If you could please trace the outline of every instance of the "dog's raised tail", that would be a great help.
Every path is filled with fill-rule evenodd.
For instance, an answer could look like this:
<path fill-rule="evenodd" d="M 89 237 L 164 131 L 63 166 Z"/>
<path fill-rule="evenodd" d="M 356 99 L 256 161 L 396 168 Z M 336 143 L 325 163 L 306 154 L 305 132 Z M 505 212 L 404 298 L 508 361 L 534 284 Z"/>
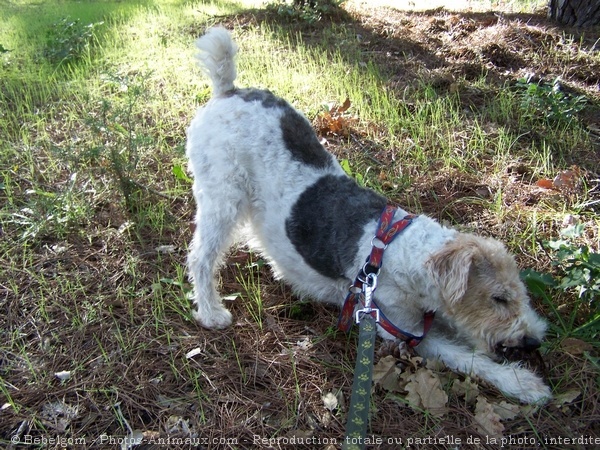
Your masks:
<path fill-rule="evenodd" d="M 196 46 L 200 51 L 197 56 L 201 66 L 211 79 L 213 88 L 213 96 L 217 96 L 233 89 L 236 76 L 236 69 L 234 58 L 237 52 L 237 46 L 233 41 L 229 32 L 224 27 L 213 27 L 196 41 Z"/>

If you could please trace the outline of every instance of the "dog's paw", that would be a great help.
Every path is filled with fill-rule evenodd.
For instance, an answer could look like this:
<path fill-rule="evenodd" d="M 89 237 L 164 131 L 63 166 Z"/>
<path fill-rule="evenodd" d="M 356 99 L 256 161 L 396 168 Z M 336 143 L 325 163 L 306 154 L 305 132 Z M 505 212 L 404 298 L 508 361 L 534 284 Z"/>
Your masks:
<path fill-rule="evenodd" d="M 545 403 L 553 397 L 550 389 L 539 376 L 526 369 L 518 367 L 512 366 L 512 377 L 504 379 L 499 387 L 502 391 L 511 396 L 516 398 L 525 403 Z"/>
<path fill-rule="evenodd" d="M 526 392 L 522 392 L 519 398 L 522 402 L 532 404 L 530 403 L 535 403 L 544 404 L 552 399 L 552 394 L 550 388 L 542 382 L 536 387 Z"/>
<path fill-rule="evenodd" d="M 231 312 L 221 305 L 220 307 L 214 308 L 209 311 L 203 310 L 204 311 L 193 310 L 193 317 L 202 327 L 210 329 L 222 329 L 231 325 L 232 321 L 232 316 Z"/>

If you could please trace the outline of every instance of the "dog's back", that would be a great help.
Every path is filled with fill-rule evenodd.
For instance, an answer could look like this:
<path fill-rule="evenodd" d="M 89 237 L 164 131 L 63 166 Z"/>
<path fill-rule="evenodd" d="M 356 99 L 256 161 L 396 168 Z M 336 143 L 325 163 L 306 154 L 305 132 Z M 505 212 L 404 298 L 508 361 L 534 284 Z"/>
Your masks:
<path fill-rule="evenodd" d="M 341 176 L 345 175 L 333 156 L 323 148 L 310 123 L 305 117 L 285 101 L 267 90 L 251 88 L 237 88 L 234 84 L 237 72 L 234 58 L 237 52 L 237 47 L 227 30 L 221 27 L 210 28 L 197 42 L 199 64 L 212 81 L 212 99 L 200 109 L 188 130 L 188 142 L 187 153 L 190 159 L 190 166 L 199 187 L 209 181 L 208 171 L 219 173 L 229 186 L 247 194 L 240 206 L 252 216 L 265 213 L 263 206 L 267 201 L 274 212 L 281 213 L 281 208 L 290 208 L 290 202 L 306 189 L 307 179 L 315 181 L 327 173 Z M 291 178 L 287 175 L 295 172 L 297 176 Z M 254 198 L 261 198 L 259 204 L 254 202 Z"/>

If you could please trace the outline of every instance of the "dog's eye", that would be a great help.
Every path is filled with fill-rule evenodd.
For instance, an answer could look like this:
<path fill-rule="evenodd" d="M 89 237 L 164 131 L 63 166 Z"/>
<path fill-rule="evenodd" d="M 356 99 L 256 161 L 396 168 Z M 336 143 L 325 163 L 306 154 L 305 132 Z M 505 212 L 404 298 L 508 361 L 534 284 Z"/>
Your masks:
<path fill-rule="evenodd" d="M 506 305 L 508 302 L 507 298 L 503 296 L 499 295 L 495 296 L 492 297 L 492 298 L 496 303 Z"/>

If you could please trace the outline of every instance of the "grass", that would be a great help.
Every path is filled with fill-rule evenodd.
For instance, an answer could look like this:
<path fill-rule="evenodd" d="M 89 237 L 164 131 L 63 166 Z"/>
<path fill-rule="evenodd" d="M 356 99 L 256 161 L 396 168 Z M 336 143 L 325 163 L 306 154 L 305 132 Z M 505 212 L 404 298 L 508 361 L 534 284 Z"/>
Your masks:
<path fill-rule="evenodd" d="M 254 262 L 251 255 L 248 262 L 243 269 L 238 266 L 239 275 L 236 278 L 237 283 L 240 285 L 244 293 L 245 300 L 244 303 L 247 307 L 248 314 L 257 324 L 259 329 L 263 330 L 263 311 L 264 307 L 261 295 L 260 274 L 260 269 L 264 264 L 264 260 L 259 259 L 258 261 Z"/>
<path fill-rule="evenodd" d="M 237 323 L 232 329 L 211 333 L 196 327 L 190 314 L 185 264 L 194 209 L 184 153 L 185 131 L 195 111 L 211 94 L 193 59 L 193 40 L 208 26 L 221 21 L 232 29 L 240 48 L 238 85 L 267 87 L 312 118 L 349 97 L 352 106 L 343 116 L 351 131 L 338 135 L 324 132 L 327 144 L 351 175 L 417 213 L 424 212 L 456 226 L 501 238 L 517 255 L 522 266 L 562 279 L 561 267 L 552 264 L 557 256 L 541 243 L 558 238 L 564 219 L 576 221 L 583 229 L 575 244 L 598 252 L 598 135 L 593 133 L 600 106 L 597 84 L 600 62 L 589 37 L 576 31 L 558 32 L 537 15 L 518 16 L 515 4 L 502 20 L 491 14 L 348 10 L 335 19 L 311 23 L 289 22 L 251 2 L 108 1 L 90 2 L 8 2 L 0 13 L 0 168 L 0 307 L 0 442 L 7 445 L 12 436 L 86 438 L 88 448 L 101 436 L 125 437 L 140 429 L 146 437 L 195 435 L 221 442 L 214 448 L 251 448 L 252 437 L 343 436 L 345 409 L 326 412 L 321 399 L 325 392 L 349 392 L 356 336 L 332 332 L 337 310 L 297 300 L 267 269 L 243 252 L 233 253 L 221 273 L 224 294 L 243 293 L 230 305 Z M 507 435 L 535 436 L 577 433 L 599 435 L 592 422 L 598 418 L 598 312 L 574 292 L 541 285 L 539 306 L 554 324 L 545 349 L 550 381 L 557 392 L 579 389 L 582 397 L 505 422 Z M 379 436 L 427 436 L 442 431 L 458 436 L 477 435 L 470 421 L 474 409 L 450 394 L 452 415 L 439 419 L 412 411 L 390 393 L 375 391 L 373 433 Z M 580 177 L 567 189 L 547 189 L 537 186 L 576 165 Z M 516 46 L 522 58 L 517 62 L 500 42 Z M 575 350 L 564 351 L 565 338 L 576 338 Z M 64 404 L 64 412 L 48 413 L 49 405 Z M 72 378 L 62 381 L 54 374 L 70 370 Z M 539 74 L 523 82 L 525 69 Z M 500 395 L 487 388 L 490 400 Z M 441 47 L 431 48 L 434 37 Z"/>

